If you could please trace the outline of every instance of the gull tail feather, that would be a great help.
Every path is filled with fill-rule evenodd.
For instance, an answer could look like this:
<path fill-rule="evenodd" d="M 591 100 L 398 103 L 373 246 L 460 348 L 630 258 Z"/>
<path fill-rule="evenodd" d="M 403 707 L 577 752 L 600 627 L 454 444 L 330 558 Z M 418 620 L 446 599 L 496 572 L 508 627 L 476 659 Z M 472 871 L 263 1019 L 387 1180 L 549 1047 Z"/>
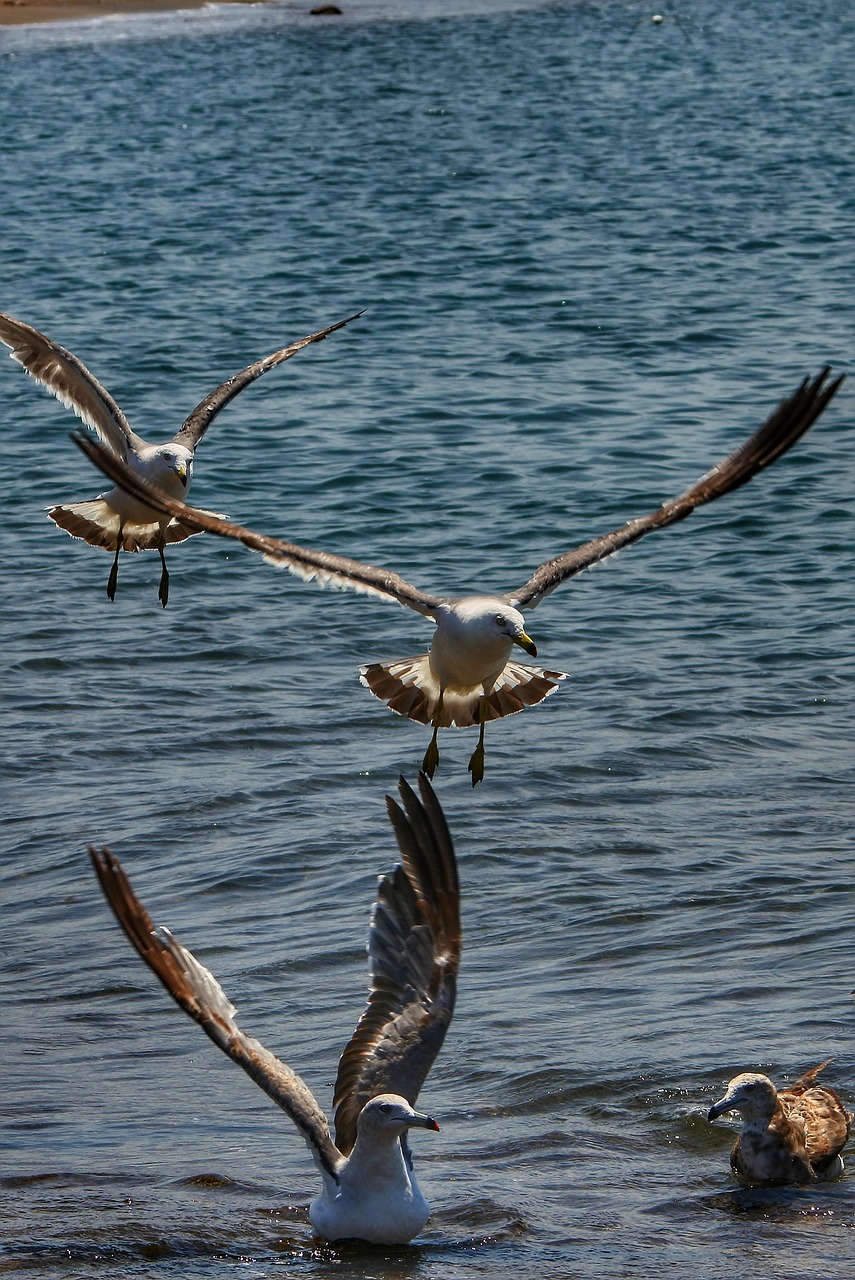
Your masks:
<path fill-rule="evenodd" d="M 379 699 L 400 715 L 423 724 L 433 724 L 439 700 L 440 685 L 430 666 L 428 653 L 382 664 L 367 664 L 359 668 L 360 681 Z M 566 678 L 566 673 L 547 670 L 509 660 L 487 697 L 487 721 L 499 719 L 538 703 L 555 691 L 558 682 Z M 483 686 L 468 689 L 446 687 L 442 692 L 442 708 L 438 720 L 438 727 L 471 727 L 480 724 L 479 706 L 484 694 Z"/>
<path fill-rule="evenodd" d="M 391 709 L 401 715 L 423 724 L 430 724 L 439 699 L 440 687 L 430 668 L 428 653 L 383 664 L 366 664 L 359 668 L 360 682 Z"/>
<path fill-rule="evenodd" d="M 556 691 L 559 682 L 567 678 L 567 673 L 543 669 L 511 660 L 507 664 L 488 697 L 488 720 L 496 719 L 519 712 L 529 706 L 536 705 Z"/>
<path fill-rule="evenodd" d="M 71 504 L 60 505 L 47 509 L 47 516 L 67 533 L 92 545 L 115 553 L 120 525 L 120 514 L 102 498 Z M 198 530 L 184 523 L 181 519 L 172 518 L 161 531 L 161 523 L 126 520 L 123 525 L 122 550 L 129 552 L 156 549 L 162 540 L 165 545 L 181 542 L 196 534 Z"/>

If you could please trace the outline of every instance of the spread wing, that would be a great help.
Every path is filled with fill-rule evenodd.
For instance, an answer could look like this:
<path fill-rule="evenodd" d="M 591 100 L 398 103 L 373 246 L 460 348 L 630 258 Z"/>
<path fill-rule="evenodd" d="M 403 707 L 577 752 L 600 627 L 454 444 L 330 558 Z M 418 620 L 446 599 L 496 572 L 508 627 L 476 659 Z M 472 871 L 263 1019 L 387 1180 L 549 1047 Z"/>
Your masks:
<path fill-rule="evenodd" d="M 321 341 L 333 332 L 343 327 L 365 313 L 361 311 L 275 352 L 251 364 L 215 389 L 193 410 L 174 437 L 174 442 L 182 445 L 193 451 L 218 413 L 247 386 L 265 373 L 287 360 L 308 345 Z"/>
<path fill-rule="evenodd" d="M 357 1116 L 371 1098 L 386 1092 L 400 1094 L 413 1105 L 442 1044 L 453 1014 L 461 946 L 458 876 L 453 846 L 441 807 L 425 775 L 419 775 L 421 803 L 402 777 L 399 787 L 403 808 L 387 796 L 387 804 L 403 863 L 380 881 L 369 934 L 370 989 L 368 1004 L 340 1061 L 334 1097 L 337 1148 L 347 1155 L 355 1141 Z"/>
<path fill-rule="evenodd" d="M 123 459 L 127 458 L 129 445 L 136 450 L 145 444 L 132 430 L 122 410 L 105 389 L 75 356 L 36 330 L 6 315 L 0 315 L 0 340 L 10 348 L 10 354 L 34 379 L 51 392 L 64 405 L 72 410 L 103 442 L 113 453 Z"/>
<path fill-rule="evenodd" d="M 315 580 L 322 586 L 331 586 L 391 599 L 427 617 L 432 617 L 445 598 L 424 593 L 394 572 L 330 553 L 313 551 L 279 539 L 256 533 L 245 527 L 169 497 L 145 482 L 127 466 L 97 443 L 80 433 L 72 433 L 71 438 L 99 469 L 129 493 L 154 509 L 175 516 L 192 529 L 239 541 L 271 562 L 308 581 Z"/>
<path fill-rule="evenodd" d="M 793 395 L 782 401 L 757 432 L 729 456 L 721 460 L 685 492 L 648 515 L 630 520 L 620 528 L 540 565 L 525 584 L 507 597 L 511 604 L 523 610 L 533 608 L 563 582 L 650 533 L 683 520 L 697 508 L 739 488 L 789 450 L 820 416 L 844 380 L 842 375 L 827 384 L 830 369 L 826 367 L 813 379 L 805 378 Z"/>
<path fill-rule="evenodd" d="M 291 1118 L 313 1150 L 321 1166 L 335 1179 L 342 1158 L 332 1142 L 325 1116 L 305 1082 L 259 1042 L 243 1033 L 235 1020 L 236 1011 L 213 975 L 164 928 L 156 929 L 149 915 L 135 894 L 117 857 L 106 847 L 98 851 L 89 845 L 89 852 L 102 889 L 120 925 L 142 960 L 149 966 L 178 1005 L 199 1024 L 216 1045 L 244 1070 Z"/>

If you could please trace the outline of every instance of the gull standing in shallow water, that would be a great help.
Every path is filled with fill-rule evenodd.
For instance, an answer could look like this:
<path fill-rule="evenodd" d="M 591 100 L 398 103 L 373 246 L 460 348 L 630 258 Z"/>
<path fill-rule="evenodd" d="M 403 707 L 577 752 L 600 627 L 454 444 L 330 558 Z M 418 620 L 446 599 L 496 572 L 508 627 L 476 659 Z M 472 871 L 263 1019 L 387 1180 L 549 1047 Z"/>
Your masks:
<path fill-rule="evenodd" d="M 533 609 L 559 585 L 649 533 L 684 520 L 693 510 L 742 486 L 792 447 L 824 410 L 844 379 L 840 376 L 828 383 L 828 367 L 812 379 L 805 378 L 793 394 L 781 402 L 757 432 L 682 493 L 646 516 L 629 520 L 617 529 L 541 564 L 521 587 L 502 595 L 438 596 L 421 591 L 394 572 L 257 533 L 235 523 L 196 510 L 154 490 L 107 451 L 79 433 L 71 437 L 102 471 L 140 500 L 178 518 L 195 529 L 237 540 L 303 579 L 393 600 L 432 620 L 437 624 L 429 654 L 360 667 L 360 681 L 395 712 L 434 728 L 422 769 L 432 777 L 439 763 L 437 732 L 440 727 L 479 725 L 479 742 L 468 764 L 474 787 L 484 776 L 484 724 L 536 704 L 552 693 L 565 674 L 520 663 L 510 657 L 514 644 L 536 657 L 536 646 L 525 630 L 524 609 Z"/>
<path fill-rule="evenodd" d="M 420 778 L 421 803 L 402 777 L 399 787 L 403 808 L 387 796 L 387 806 L 403 862 L 380 880 L 369 933 L 370 987 L 368 1004 L 340 1060 L 334 1095 L 336 1135 L 333 1143 L 324 1113 L 303 1080 L 236 1023 L 236 1011 L 213 975 L 164 927 L 156 928 L 132 889 L 118 859 L 107 849 L 89 851 L 105 896 L 134 948 L 185 1012 L 290 1116 L 309 1146 L 323 1181 L 323 1191 L 310 1205 L 309 1218 L 318 1234 L 328 1240 L 355 1238 L 379 1244 L 406 1243 L 421 1231 L 430 1215 L 428 1205 L 417 1184 L 406 1134 L 411 1127 L 439 1130 L 435 1119 L 414 1110 L 415 1101 L 441 1046 L 453 1014 L 461 944 L 458 875 L 453 847 L 440 804 L 425 777 Z"/>
<path fill-rule="evenodd" d="M 195 450 L 214 418 L 235 396 L 264 373 L 358 317 L 354 316 L 329 326 L 250 365 L 216 388 L 195 408 L 169 443 L 151 446 L 132 430 L 121 408 L 78 358 L 33 328 L 0 313 L 0 340 L 10 348 L 11 357 L 95 432 L 106 448 L 146 481 L 173 498 L 185 498 L 191 480 Z M 71 535 L 115 553 L 106 592 L 111 602 L 116 595 L 119 553 L 157 549 L 163 566 L 157 595 L 164 609 L 167 605 L 169 581 L 164 552 L 167 544 L 181 542 L 200 530 L 132 498 L 119 487 L 94 499 L 47 509 L 50 519 Z"/>
<path fill-rule="evenodd" d="M 731 1167 L 740 1179 L 754 1185 L 804 1185 L 818 1181 L 827 1181 L 840 1175 L 844 1167 L 841 1153 L 849 1135 L 852 1117 L 833 1088 L 815 1084 L 816 1076 L 828 1065 L 830 1058 L 805 1074 L 791 1086 L 778 1090 L 767 1076 L 757 1073 L 743 1073 L 729 1082 L 725 1095 L 709 1109 L 708 1118 L 711 1122 L 728 1111 L 739 1111 L 744 1126 L 733 1145 L 730 1159 Z"/>

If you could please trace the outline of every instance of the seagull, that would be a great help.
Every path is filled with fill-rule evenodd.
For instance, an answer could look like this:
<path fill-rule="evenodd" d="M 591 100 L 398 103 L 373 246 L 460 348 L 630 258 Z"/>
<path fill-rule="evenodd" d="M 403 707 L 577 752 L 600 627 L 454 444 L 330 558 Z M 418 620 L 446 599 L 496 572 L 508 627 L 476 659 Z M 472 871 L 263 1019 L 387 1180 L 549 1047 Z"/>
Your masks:
<path fill-rule="evenodd" d="M 474 787 L 484 776 L 484 724 L 540 703 L 567 674 L 521 663 L 510 656 L 515 646 L 536 657 L 537 646 L 527 633 L 522 610 L 533 609 L 560 584 L 652 532 L 687 518 L 695 509 L 740 487 L 789 450 L 822 413 L 844 380 L 841 375 L 828 383 L 828 366 L 812 379 L 805 378 L 793 394 L 781 402 L 755 434 L 701 477 L 690 488 L 653 511 L 539 565 L 523 585 L 503 595 L 440 596 L 421 591 L 393 571 L 262 535 L 238 524 L 195 509 L 156 490 L 97 443 L 77 432 L 71 437 L 100 469 L 135 497 L 199 530 L 237 540 L 303 579 L 393 600 L 436 623 L 431 650 L 415 657 L 360 667 L 360 681 L 393 711 L 434 729 L 421 768 L 432 778 L 439 763 L 438 728 L 479 726 L 479 739 L 468 765 Z"/>
<path fill-rule="evenodd" d="M 80 360 L 36 329 L 0 313 L 0 340 L 10 348 L 10 356 L 95 432 L 105 447 L 154 487 L 174 498 L 186 497 L 192 475 L 195 450 L 215 416 L 246 386 L 308 345 L 320 341 L 358 316 L 348 317 L 245 367 L 209 394 L 192 412 L 169 443 L 150 445 L 134 432 L 120 407 Z M 119 551 L 134 552 L 156 548 L 163 566 L 157 596 L 164 609 L 168 600 L 169 578 L 164 553 L 166 544 L 181 542 L 199 531 L 144 504 L 130 499 L 124 490 L 116 488 L 94 499 L 48 509 L 49 518 L 71 535 L 115 553 L 106 591 L 111 602 L 116 597 Z"/>
<path fill-rule="evenodd" d="M 380 879 L 369 932 L 370 989 L 367 1006 L 340 1060 L 334 1094 L 335 1143 L 323 1111 L 304 1081 L 258 1041 L 243 1033 L 236 1020 L 236 1011 L 214 976 L 164 927 L 157 928 L 133 891 L 118 859 L 108 848 L 88 849 L 102 889 L 129 941 L 181 1008 L 289 1115 L 306 1141 L 322 1178 L 322 1193 L 310 1204 L 309 1217 L 317 1234 L 328 1241 L 352 1238 L 379 1244 L 405 1244 L 424 1228 L 430 1209 L 417 1183 L 407 1136 L 411 1127 L 439 1131 L 436 1120 L 414 1109 L 416 1098 L 440 1049 L 453 1014 L 461 944 L 458 877 L 454 851 L 442 809 L 426 777 L 419 778 L 421 802 L 402 777 L 399 784 L 402 807 L 387 796 L 387 806 L 403 863 Z"/>
<path fill-rule="evenodd" d="M 805 1184 L 837 1178 L 844 1170 L 841 1152 L 849 1136 L 852 1117 L 832 1087 L 814 1084 L 816 1076 L 828 1065 L 829 1059 L 802 1075 L 792 1086 L 778 1090 L 767 1076 L 757 1073 L 742 1073 L 729 1082 L 725 1095 L 710 1108 L 707 1117 L 711 1121 L 728 1111 L 739 1111 L 744 1126 L 731 1149 L 730 1164 L 740 1180 L 755 1185 Z"/>
<path fill-rule="evenodd" d="M 662 26 L 666 21 L 673 21 L 679 28 L 689 43 L 693 43 L 687 31 L 676 15 L 666 15 L 659 13 L 654 14 L 640 18 L 634 24 L 634 28 L 648 23 L 654 26 Z"/>

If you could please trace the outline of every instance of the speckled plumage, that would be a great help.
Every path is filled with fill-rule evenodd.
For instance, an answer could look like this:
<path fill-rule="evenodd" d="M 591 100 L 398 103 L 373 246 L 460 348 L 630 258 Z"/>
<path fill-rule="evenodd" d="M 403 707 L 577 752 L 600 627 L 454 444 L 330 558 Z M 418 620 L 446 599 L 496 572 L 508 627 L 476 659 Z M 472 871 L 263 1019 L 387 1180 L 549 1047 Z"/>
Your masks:
<path fill-rule="evenodd" d="M 740 1179 L 753 1185 L 805 1184 L 837 1177 L 843 1170 L 842 1151 L 849 1136 L 852 1117 L 833 1088 L 813 1082 L 826 1065 L 825 1061 L 805 1074 L 792 1085 L 778 1090 L 767 1076 L 757 1073 L 743 1073 L 730 1081 L 725 1095 L 709 1109 L 708 1117 L 711 1121 L 730 1110 L 739 1111 L 743 1121 L 743 1129 L 735 1141 L 731 1153 L 731 1167 Z"/>

